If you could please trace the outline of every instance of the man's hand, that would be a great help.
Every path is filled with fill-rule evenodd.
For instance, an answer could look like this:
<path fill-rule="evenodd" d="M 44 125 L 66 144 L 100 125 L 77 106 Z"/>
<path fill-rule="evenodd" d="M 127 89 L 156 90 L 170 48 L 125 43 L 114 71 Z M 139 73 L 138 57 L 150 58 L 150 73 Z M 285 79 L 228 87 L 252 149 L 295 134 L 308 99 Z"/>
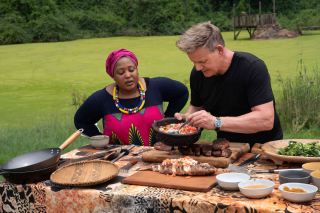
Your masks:
<path fill-rule="evenodd" d="M 200 110 L 200 111 L 195 112 L 187 116 L 187 118 L 186 118 L 189 122 L 189 124 L 193 126 L 202 128 L 207 129 L 211 129 L 211 130 L 215 129 L 214 123 L 216 118 L 208 112 L 204 110 Z"/>

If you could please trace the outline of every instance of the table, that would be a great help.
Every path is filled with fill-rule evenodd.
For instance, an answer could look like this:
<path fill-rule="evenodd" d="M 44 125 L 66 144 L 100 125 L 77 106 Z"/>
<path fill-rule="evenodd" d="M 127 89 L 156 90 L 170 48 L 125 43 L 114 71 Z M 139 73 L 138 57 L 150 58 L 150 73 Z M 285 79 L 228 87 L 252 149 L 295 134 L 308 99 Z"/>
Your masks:
<path fill-rule="evenodd" d="M 251 176 L 254 178 L 262 178 L 271 180 L 276 183 L 275 189 L 271 195 L 265 198 L 259 199 L 249 199 L 244 196 L 238 191 L 228 191 L 222 190 L 218 185 L 206 193 L 170 189 L 151 187 L 121 184 L 121 179 L 135 171 L 132 171 L 128 174 L 121 174 L 116 178 L 106 183 L 100 185 L 88 187 L 59 187 L 52 184 L 49 180 L 34 184 L 29 184 L 17 185 L 6 182 L 0 183 L 0 192 L 1 196 L 0 207 L 0 212 L 107 212 L 195 212 L 199 213 L 204 212 L 302 212 L 320 212 L 320 193 L 318 192 L 315 199 L 311 202 L 298 204 L 289 202 L 281 198 L 280 192 L 277 190 L 278 184 L 278 174 L 256 174 Z M 275 166 L 272 162 L 265 160 L 260 160 L 250 167 L 265 169 L 275 168 Z M 116 163 L 120 166 L 125 164 L 129 156 Z M 142 162 L 138 162 L 132 169 L 141 166 Z M 285 167 L 291 165 L 283 165 L 277 168 Z M 68 155 L 75 154 L 75 150 Z"/>

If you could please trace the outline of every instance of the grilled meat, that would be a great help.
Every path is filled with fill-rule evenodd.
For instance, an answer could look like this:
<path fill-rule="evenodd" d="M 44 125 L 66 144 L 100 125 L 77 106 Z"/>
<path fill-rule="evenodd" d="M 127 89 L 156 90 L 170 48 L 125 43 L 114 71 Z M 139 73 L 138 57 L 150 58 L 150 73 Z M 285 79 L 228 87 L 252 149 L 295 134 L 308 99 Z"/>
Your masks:
<path fill-rule="evenodd" d="M 213 142 L 212 149 L 215 150 L 223 150 L 229 148 L 230 144 L 229 146 L 229 141 L 225 139 L 218 139 L 214 141 Z"/>
<path fill-rule="evenodd" d="M 219 157 L 227 157 L 227 158 L 231 156 L 232 152 L 231 149 L 226 149 L 222 150 L 213 150 L 212 152 L 212 156 Z"/>
<path fill-rule="evenodd" d="M 172 149 L 172 147 L 165 144 L 161 142 L 158 142 L 154 144 L 154 148 L 157 150 L 162 151 L 171 151 Z"/>
<path fill-rule="evenodd" d="M 210 175 L 214 174 L 216 170 L 215 167 L 211 166 L 207 163 L 200 163 L 196 161 L 190 157 L 186 156 L 187 157 L 176 159 L 167 159 L 162 162 L 162 164 L 158 165 L 152 166 L 152 170 L 164 174 L 168 174 L 182 176 L 186 175 L 193 176 L 201 176 Z"/>

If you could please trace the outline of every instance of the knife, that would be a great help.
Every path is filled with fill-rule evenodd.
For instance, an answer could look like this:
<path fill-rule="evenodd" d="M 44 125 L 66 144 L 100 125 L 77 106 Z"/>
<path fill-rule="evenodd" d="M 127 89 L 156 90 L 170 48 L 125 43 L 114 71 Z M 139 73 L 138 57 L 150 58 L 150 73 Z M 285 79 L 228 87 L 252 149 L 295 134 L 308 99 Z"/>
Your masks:
<path fill-rule="evenodd" d="M 253 169 L 252 172 L 257 173 L 278 173 L 282 171 L 303 171 L 303 169 L 301 168 L 293 168 L 291 169 Z"/>
<path fill-rule="evenodd" d="M 258 160 L 261 154 L 256 154 L 254 155 L 248 159 L 244 161 L 239 164 L 240 167 L 245 165 L 253 163 Z"/>
<path fill-rule="evenodd" d="M 254 155 L 248 159 L 239 164 L 239 166 L 234 164 L 229 164 L 228 169 L 233 172 L 248 173 L 248 171 L 246 167 L 245 166 L 245 165 L 253 163 L 259 159 L 260 155 L 261 154 L 256 154 Z"/>

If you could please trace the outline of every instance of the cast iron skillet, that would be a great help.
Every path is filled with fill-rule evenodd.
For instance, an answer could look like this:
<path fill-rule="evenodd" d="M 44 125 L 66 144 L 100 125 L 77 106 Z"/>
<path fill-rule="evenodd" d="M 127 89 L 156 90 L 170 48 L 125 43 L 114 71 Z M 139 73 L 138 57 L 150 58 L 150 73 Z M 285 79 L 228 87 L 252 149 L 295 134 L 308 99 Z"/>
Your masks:
<path fill-rule="evenodd" d="M 153 129 L 155 134 L 156 140 L 162 142 L 167 145 L 172 146 L 189 146 L 199 140 L 201 133 L 202 129 L 198 129 L 198 131 L 194 133 L 188 134 L 183 134 L 165 133 L 160 131 L 158 127 L 174 123 L 181 123 L 185 121 L 183 120 L 178 120 L 175 118 L 165 118 L 161 120 L 159 120 L 154 122 L 152 126 Z"/>
<path fill-rule="evenodd" d="M 80 136 L 83 131 L 83 129 L 79 129 L 81 130 L 78 130 L 74 133 L 58 148 L 49 148 L 45 149 L 24 154 L 11 159 L 2 165 L 0 169 L 5 172 L 10 172 L 8 173 L 17 172 L 22 172 L 40 170 L 51 167 L 56 164 L 59 160 L 61 155 L 62 150 L 63 150 L 72 143 Z"/>
<path fill-rule="evenodd" d="M 50 179 L 50 175 L 57 169 L 58 165 L 58 163 L 54 163 L 56 164 L 52 165 L 49 167 L 37 170 L 29 171 L 25 171 L 17 172 L 11 171 L 11 172 L 0 170 L 0 175 L 4 176 L 4 177 L 8 182 L 16 184 L 23 184 L 39 182 L 41 181 L 48 180 Z"/>

